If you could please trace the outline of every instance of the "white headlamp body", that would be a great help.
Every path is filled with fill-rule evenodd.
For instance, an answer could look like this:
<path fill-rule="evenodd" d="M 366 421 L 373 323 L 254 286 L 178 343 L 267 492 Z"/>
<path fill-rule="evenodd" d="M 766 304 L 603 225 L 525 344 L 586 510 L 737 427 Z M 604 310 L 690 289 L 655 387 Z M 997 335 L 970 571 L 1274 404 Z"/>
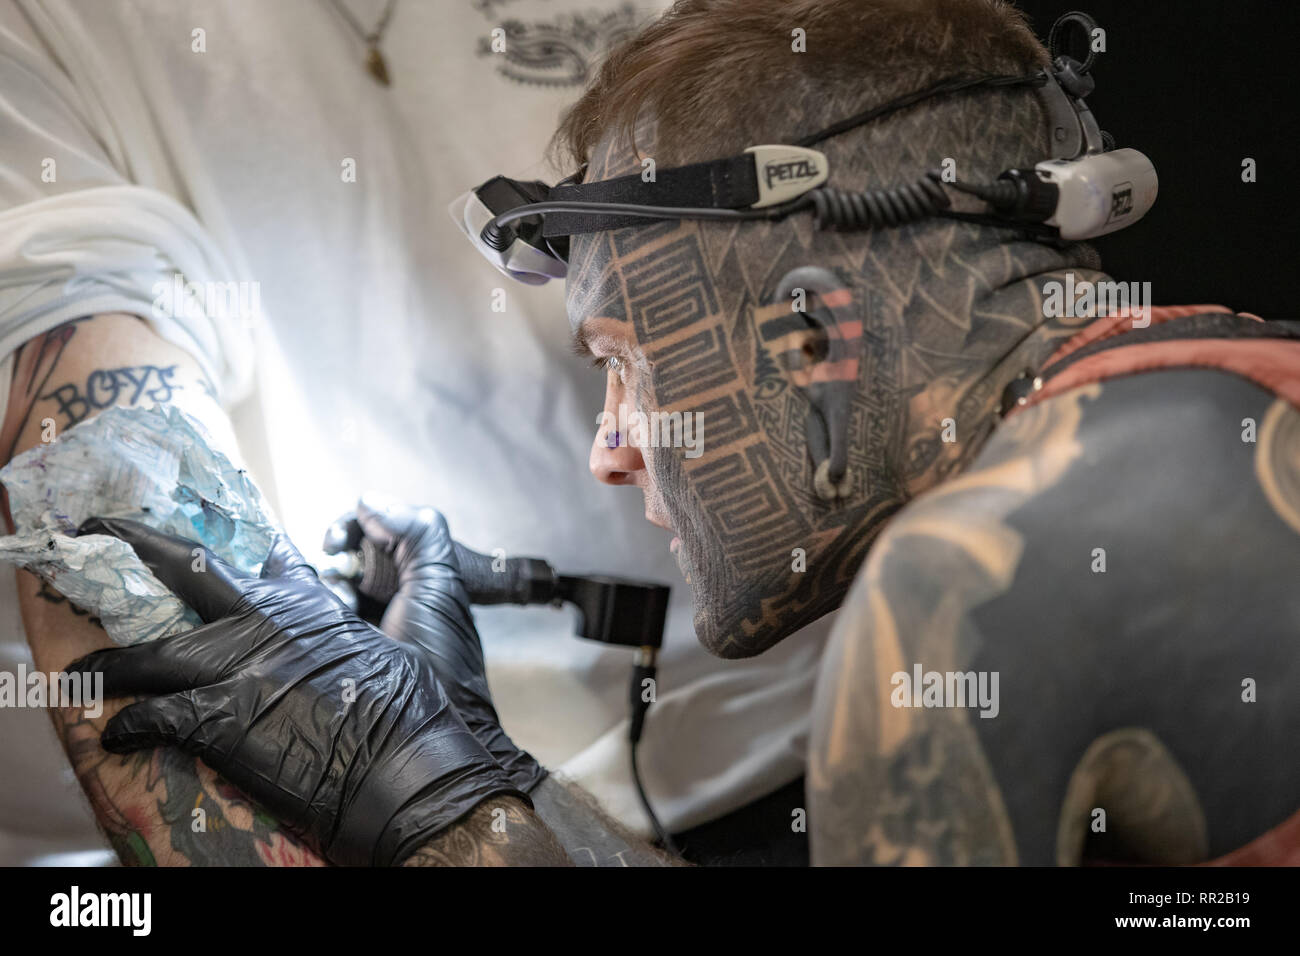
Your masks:
<path fill-rule="evenodd" d="M 507 277 L 531 285 L 540 285 L 552 279 L 564 279 L 567 273 L 567 265 L 562 261 L 517 237 L 505 249 L 499 250 L 482 241 L 483 230 L 495 215 L 480 199 L 475 190 L 470 190 L 452 202 L 448 208 L 452 218 L 482 255 Z"/>
<path fill-rule="evenodd" d="M 1041 180 L 1055 185 L 1059 191 L 1056 210 L 1044 223 L 1057 228 L 1063 240 L 1080 240 L 1101 236 L 1135 223 L 1153 207 L 1158 191 L 1158 178 L 1152 162 L 1139 151 L 1127 148 L 1089 154 L 1072 160 L 1056 159 L 1037 163 L 1034 169 Z"/>

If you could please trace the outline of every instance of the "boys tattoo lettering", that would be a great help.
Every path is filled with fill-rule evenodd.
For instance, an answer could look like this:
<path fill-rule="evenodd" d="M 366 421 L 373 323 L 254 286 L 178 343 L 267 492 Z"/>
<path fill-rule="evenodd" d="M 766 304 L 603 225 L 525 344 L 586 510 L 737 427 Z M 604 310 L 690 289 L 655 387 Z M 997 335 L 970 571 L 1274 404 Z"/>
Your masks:
<path fill-rule="evenodd" d="M 88 375 L 83 388 L 72 382 L 62 385 L 39 398 L 58 402 L 58 412 L 65 418 L 64 427 L 75 425 L 97 411 L 116 405 L 121 398 L 128 398 L 128 404 L 134 405 L 143 400 L 164 404 L 170 400 L 174 392 L 183 386 L 172 381 L 177 366 L 140 365 L 94 370 Z"/>

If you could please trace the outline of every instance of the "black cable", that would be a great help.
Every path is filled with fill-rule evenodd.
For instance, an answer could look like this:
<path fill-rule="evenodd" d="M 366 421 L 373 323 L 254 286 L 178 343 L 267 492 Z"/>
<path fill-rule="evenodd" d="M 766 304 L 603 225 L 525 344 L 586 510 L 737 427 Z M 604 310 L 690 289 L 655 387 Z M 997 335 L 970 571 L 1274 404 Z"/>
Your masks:
<path fill-rule="evenodd" d="M 643 808 L 649 819 L 659 841 L 667 851 L 677 856 L 681 855 L 671 836 L 661 823 L 650 802 L 641 777 L 637 756 L 646 714 L 656 694 L 645 694 L 645 681 L 649 680 L 653 689 L 657 668 L 655 662 L 656 650 L 651 647 L 642 647 L 633 668 L 629 690 L 630 714 L 629 731 L 631 771 L 635 788 Z"/>
<path fill-rule="evenodd" d="M 941 80 L 931 86 L 859 113 L 797 141 L 795 145 L 808 147 L 834 136 L 937 95 L 983 86 L 1043 86 L 1047 81 L 1047 75 L 1041 71 L 1032 74 L 1016 75 L 975 75 L 963 74 Z"/>
<path fill-rule="evenodd" d="M 656 815 L 648 799 L 640 774 L 637 758 L 638 744 L 634 743 L 631 746 L 631 770 L 636 790 L 644 810 L 649 818 L 656 835 L 665 850 L 677 856 L 681 855 L 680 851 Z"/>
<path fill-rule="evenodd" d="M 904 225 L 937 215 L 950 207 L 951 202 L 935 174 L 930 173 L 916 182 L 893 188 L 855 191 L 823 187 L 810 192 L 817 227 L 824 229 L 856 230 Z"/>

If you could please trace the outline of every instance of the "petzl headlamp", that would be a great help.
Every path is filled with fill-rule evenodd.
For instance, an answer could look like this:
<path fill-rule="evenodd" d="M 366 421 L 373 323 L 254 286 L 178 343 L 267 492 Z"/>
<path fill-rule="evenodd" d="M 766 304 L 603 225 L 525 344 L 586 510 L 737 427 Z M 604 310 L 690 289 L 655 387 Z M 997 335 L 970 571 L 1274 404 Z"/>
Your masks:
<path fill-rule="evenodd" d="M 1089 72 L 1096 55 L 1089 52 L 1083 62 L 1056 51 L 1064 28 L 1075 24 L 1091 35 L 1096 22 L 1077 11 L 1058 18 L 1048 38 L 1053 67 L 1025 75 L 956 76 L 850 117 L 793 144 L 751 146 L 739 155 L 659 171 L 651 182 L 637 174 L 581 184 L 584 168 L 554 187 L 497 176 L 459 198 L 448 210 L 478 250 L 506 276 L 534 285 L 566 276 L 569 235 L 623 228 L 651 220 L 774 221 L 808 210 L 819 228 L 854 230 L 899 226 L 934 216 L 1018 229 L 1045 239 L 1075 241 L 1104 235 L 1138 222 L 1153 205 L 1159 188 L 1156 172 L 1148 157 L 1134 149 L 1111 149 L 1084 99 L 1096 86 Z M 929 170 L 921 179 L 895 188 L 848 191 L 825 186 L 830 172 L 826 156 L 812 147 L 824 140 L 933 97 L 976 87 L 1032 86 L 1040 90 L 1050 129 L 1051 157 L 1027 169 L 1008 169 L 992 183 L 972 184 L 946 179 L 939 170 Z M 990 206 L 988 214 L 954 212 L 945 186 L 978 197 Z"/>

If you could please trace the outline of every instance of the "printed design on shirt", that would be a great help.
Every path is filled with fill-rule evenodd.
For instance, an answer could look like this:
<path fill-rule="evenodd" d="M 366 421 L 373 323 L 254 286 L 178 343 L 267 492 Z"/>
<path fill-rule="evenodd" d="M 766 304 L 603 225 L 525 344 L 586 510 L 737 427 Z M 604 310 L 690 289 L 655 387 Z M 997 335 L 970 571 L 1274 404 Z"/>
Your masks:
<path fill-rule="evenodd" d="M 491 36 L 479 37 L 479 57 L 493 57 L 499 74 L 514 82 L 552 87 L 581 86 L 607 50 L 633 34 L 644 18 L 632 3 L 625 3 L 611 10 L 594 9 L 584 12 L 563 13 L 546 20 L 505 19 L 496 24 L 505 31 L 505 52 L 493 52 Z M 505 4 L 485 4 L 480 0 L 479 8 L 489 16 Z"/>

